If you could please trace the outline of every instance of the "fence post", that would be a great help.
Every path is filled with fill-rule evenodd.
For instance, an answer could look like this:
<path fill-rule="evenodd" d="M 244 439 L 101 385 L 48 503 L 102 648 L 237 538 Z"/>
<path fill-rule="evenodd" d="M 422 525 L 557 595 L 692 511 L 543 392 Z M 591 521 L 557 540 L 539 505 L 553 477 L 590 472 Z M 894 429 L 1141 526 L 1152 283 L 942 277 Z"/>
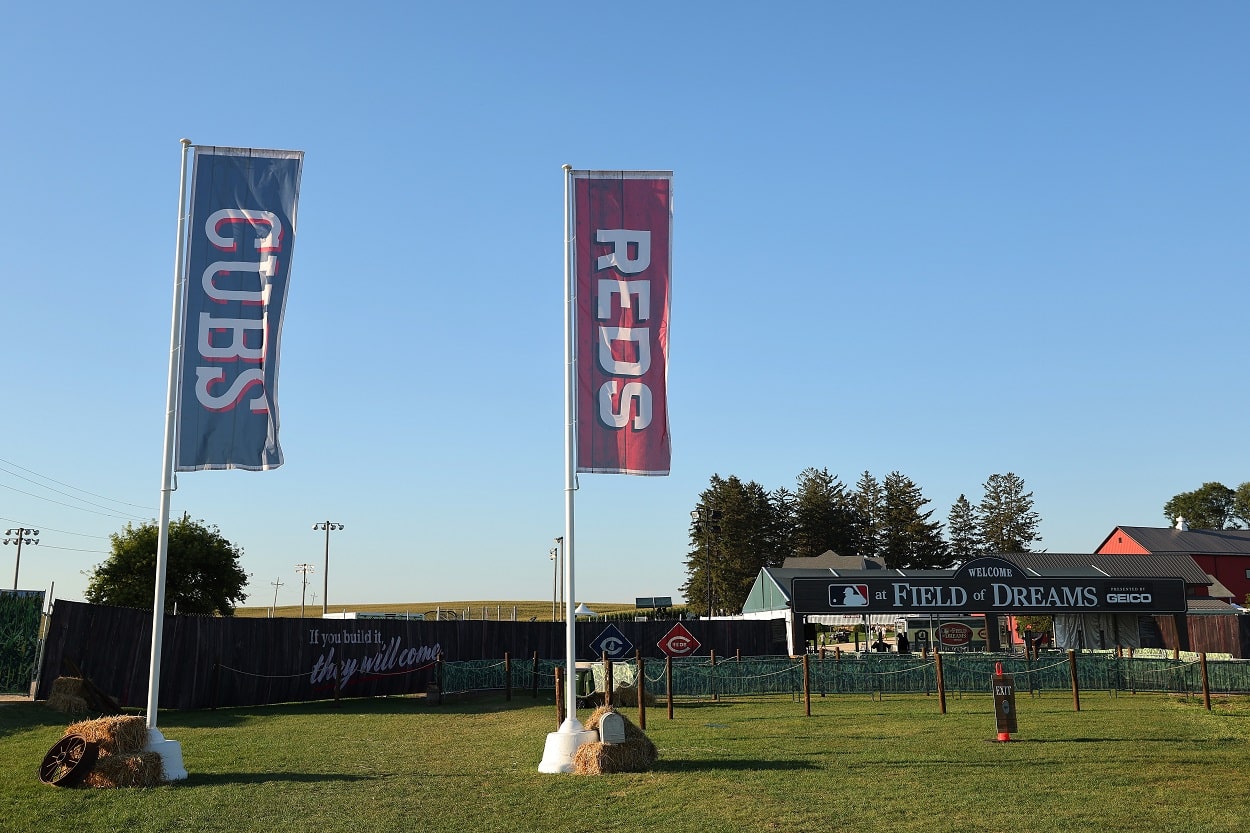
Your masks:
<path fill-rule="evenodd" d="M 1204 705 L 1207 711 L 1211 711 L 1211 703 L 1208 674 L 1206 652 L 1200 652 L 1199 658 Z"/>
<path fill-rule="evenodd" d="M 668 719 L 672 720 L 674 716 L 673 687 L 672 664 L 672 657 L 666 655 L 665 671 L 666 683 L 666 692 Z"/>
<path fill-rule="evenodd" d="M 1074 649 L 1068 649 L 1068 655 L 1072 692 L 1073 696 L 1074 710 L 1080 712 L 1079 684 L 1077 671 L 1076 654 Z"/>
<path fill-rule="evenodd" d="M 512 681 L 510 657 L 510 652 L 505 651 L 504 656 L 505 682 L 505 701 L 510 702 L 512 695 Z"/>
<path fill-rule="evenodd" d="M 809 655 L 804 652 L 803 659 L 803 679 L 805 706 L 805 710 L 806 716 L 811 717 L 810 672 Z"/>
<path fill-rule="evenodd" d="M 640 651 L 636 651 L 637 678 L 636 683 L 636 687 L 638 702 L 639 729 L 645 731 L 646 726 L 645 693 L 645 674 L 644 661 Z"/>
<path fill-rule="evenodd" d="M 554 667 L 555 687 L 555 696 L 556 720 L 557 730 L 562 723 L 564 712 L 564 688 L 562 684 L 563 680 L 563 667 L 559 665 Z"/>
<path fill-rule="evenodd" d="M 934 651 L 935 667 L 936 686 L 939 703 L 939 714 L 946 714 L 945 686 L 943 672 L 942 655 L 940 651 Z"/>
<path fill-rule="evenodd" d="M 612 663 L 606 652 L 602 654 L 602 659 L 604 670 L 605 689 L 604 700 L 604 705 L 612 706 L 612 695 L 614 684 Z"/>
<path fill-rule="evenodd" d="M 532 690 L 532 698 L 536 699 L 538 695 L 538 689 L 539 685 L 538 681 L 539 675 L 539 665 L 538 652 L 534 650 L 533 655 L 532 678 L 531 686 Z"/>
<path fill-rule="evenodd" d="M 711 697 L 713 701 L 718 701 L 719 697 L 716 684 L 716 654 L 714 648 L 709 650 L 711 673 L 709 684 L 711 692 Z"/>

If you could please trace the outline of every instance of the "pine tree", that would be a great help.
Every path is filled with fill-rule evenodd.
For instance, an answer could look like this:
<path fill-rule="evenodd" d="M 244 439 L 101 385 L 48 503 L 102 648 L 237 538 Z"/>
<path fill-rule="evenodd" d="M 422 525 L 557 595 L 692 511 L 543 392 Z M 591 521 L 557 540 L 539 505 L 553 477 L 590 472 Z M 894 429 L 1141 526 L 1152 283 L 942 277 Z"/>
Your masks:
<path fill-rule="evenodd" d="M 794 502 L 794 555 L 802 557 L 817 556 L 829 550 L 845 555 L 855 553 L 857 549 L 856 517 L 852 500 L 843 483 L 826 469 L 807 468 L 799 474 Z"/>
<path fill-rule="evenodd" d="M 887 567 L 920 569 L 945 567 L 949 562 L 946 543 L 941 536 L 942 523 L 930 520 L 934 510 L 923 511 L 929 501 L 923 497 L 919 486 L 898 471 L 893 471 L 885 479 L 883 485 L 883 509 L 881 520 L 882 553 Z"/>
<path fill-rule="evenodd" d="M 701 493 L 698 507 L 692 512 L 690 534 L 692 549 L 687 560 L 687 582 L 681 588 L 691 610 L 699 614 L 721 614 L 739 612 L 761 568 L 779 563 L 782 557 L 772 532 L 777 526 L 773 505 L 766 490 L 754 481 L 744 483 L 734 475 L 724 479 L 715 474 L 708 489 Z"/>
<path fill-rule="evenodd" d="M 1042 539 L 1036 532 L 1041 518 L 1033 509 L 1033 494 L 1024 492 L 1024 480 L 1011 472 L 1004 474 L 992 474 L 984 485 L 984 494 L 977 511 L 978 531 L 985 553 L 997 553 L 1028 552 L 1031 544 Z"/>
<path fill-rule="evenodd" d="M 869 471 L 865 470 L 857 482 L 853 500 L 858 516 L 858 553 L 864 557 L 877 558 L 882 557 L 884 546 L 882 535 L 882 519 L 885 507 L 883 491 L 881 485 Z"/>
<path fill-rule="evenodd" d="M 978 521 L 974 508 L 964 494 L 960 494 L 952 508 L 948 517 L 947 531 L 949 554 L 954 561 L 963 562 L 978 556 L 983 549 L 978 532 Z"/>

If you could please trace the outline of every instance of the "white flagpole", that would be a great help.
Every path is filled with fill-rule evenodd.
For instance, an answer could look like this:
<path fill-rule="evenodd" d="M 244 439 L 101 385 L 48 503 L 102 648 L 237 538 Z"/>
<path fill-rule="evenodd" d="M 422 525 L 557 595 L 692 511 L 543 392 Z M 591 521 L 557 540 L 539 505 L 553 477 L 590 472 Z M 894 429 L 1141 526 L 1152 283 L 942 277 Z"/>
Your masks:
<path fill-rule="evenodd" d="M 566 634 L 565 646 L 566 658 L 564 689 L 567 716 L 557 731 L 548 734 L 543 758 L 539 765 L 539 771 L 545 773 L 566 773 L 572 771 L 573 757 L 580 745 L 597 740 L 597 731 L 585 731 L 576 714 L 576 625 L 574 583 L 574 496 L 576 485 L 576 395 L 575 335 L 576 293 L 573 265 L 572 184 L 571 165 L 563 165 L 564 180 L 564 238 L 565 307 L 564 311 L 565 407 L 565 520 L 564 543 L 566 557 L 564 574 Z"/>
<path fill-rule="evenodd" d="M 576 291 L 572 264 L 574 240 L 571 224 L 571 166 L 566 164 L 563 168 L 565 176 L 564 267 L 566 299 L 564 313 L 565 411 L 566 434 L 565 453 L 565 583 L 566 657 L 565 688 L 566 720 L 561 727 L 561 731 L 578 732 L 583 729 L 576 715 L 576 626 L 574 584 L 574 508 L 576 484 L 576 398 L 577 392 L 575 339 Z"/>
<path fill-rule="evenodd" d="M 161 753 L 166 780 L 181 780 L 188 777 L 183 767 L 180 746 L 177 742 L 164 739 L 157 726 L 157 721 L 168 551 L 169 521 L 174 462 L 174 450 L 181 355 L 183 300 L 187 162 L 192 140 L 183 138 L 182 142 L 182 158 L 180 179 L 169 368 L 160 500 L 160 520 L 157 550 L 150 672 L 147 707 L 148 750 Z"/>

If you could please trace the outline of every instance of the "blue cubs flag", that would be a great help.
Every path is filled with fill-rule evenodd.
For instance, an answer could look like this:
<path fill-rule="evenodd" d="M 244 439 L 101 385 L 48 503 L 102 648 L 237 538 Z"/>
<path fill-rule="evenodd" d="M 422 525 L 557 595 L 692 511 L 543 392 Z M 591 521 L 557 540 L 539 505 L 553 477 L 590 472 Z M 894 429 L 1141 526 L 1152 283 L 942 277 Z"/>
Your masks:
<path fill-rule="evenodd" d="M 295 237 L 296 216 L 303 152 L 195 146 L 186 260 L 175 467 L 177 471 L 216 469 L 268 470 L 282 465 L 277 396 L 279 347 Z"/>

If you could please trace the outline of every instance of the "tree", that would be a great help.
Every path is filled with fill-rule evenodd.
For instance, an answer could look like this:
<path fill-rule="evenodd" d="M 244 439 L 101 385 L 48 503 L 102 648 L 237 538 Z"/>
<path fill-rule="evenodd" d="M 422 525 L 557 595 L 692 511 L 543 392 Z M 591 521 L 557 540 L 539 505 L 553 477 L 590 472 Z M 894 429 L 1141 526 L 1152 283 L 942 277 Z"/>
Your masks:
<path fill-rule="evenodd" d="M 921 569 L 946 567 L 950 561 L 946 544 L 941 535 L 942 523 L 930 520 L 934 510 L 923 511 L 929 501 L 923 497 L 919 486 L 897 470 L 887 475 L 883 483 L 883 508 L 880 521 L 882 552 L 887 568 Z"/>
<path fill-rule="evenodd" d="M 1239 485 L 1235 491 L 1233 515 L 1236 520 L 1246 527 L 1250 527 L 1250 482 L 1244 482 Z"/>
<path fill-rule="evenodd" d="M 1250 498 L 1250 484 L 1243 484 L 1237 492 L 1218 482 L 1206 482 L 1197 490 L 1176 494 L 1163 506 L 1163 512 L 1170 525 L 1174 524 L 1177 518 L 1183 518 L 1190 527 L 1198 529 L 1211 529 L 1238 528 L 1238 524 L 1233 519 L 1238 516 L 1238 496 L 1244 488 L 1245 498 Z"/>
<path fill-rule="evenodd" d="M 977 509 L 978 535 L 983 545 L 983 552 L 995 553 L 1028 552 L 1031 544 L 1042 539 L 1037 533 L 1040 517 L 1033 509 L 1033 496 L 1031 492 L 1025 493 L 1023 479 L 1011 472 L 991 475 L 983 485 L 984 495 Z"/>
<path fill-rule="evenodd" d="M 842 482 L 826 469 L 807 468 L 797 478 L 797 489 L 793 503 L 794 555 L 802 557 L 818 556 L 830 549 L 845 556 L 858 553 L 859 525 L 853 499 Z"/>
<path fill-rule="evenodd" d="M 881 484 L 869 471 L 865 470 L 857 481 L 854 504 L 858 514 L 859 528 L 858 553 L 865 557 L 879 558 L 883 552 L 882 529 L 881 525 L 885 506 L 884 495 Z"/>
<path fill-rule="evenodd" d="M 774 532 L 779 526 L 769 494 L 757 482 L 744 483 L 733 475 L 726 479 L 714 474 L 709 487 L 701 493 L 699 503 L 692 515 L 690 534 L 692 549 L 687 560 L 687 581 L 681 589 L 691 611 L 701 615 L 740 611 L 762 566 L 779 566 L 786 553 L 778 549 L 779 542 Z"/>
<path fill-rule="evenodd" d="M 249 577 L 238 564 L 244 550 L 223 537 L 216 526 L 206 526 L 184 514 L 182 518 L 171 522 L 169 530 L 165 601 L 166 611 L 201 615 L 233 615 L 235 604 L 248 598 L 244 590 Z M 135 527 L 129 523 L 122 532 L 111 534 L 111 554 L 107 560 L 93 568 L 85 594 L 86 599 L 93 603 L 151 609 L 155 600 L 156 556 L 159 528 L 154 521 Z"/>
<path fill-rule="evenodd" d="M 947 534 L 950 557 L 955 561 L 962 562 L 975 557 L 981 553 L 983 547 L 978 532 L 978 522 L 974 508 L 964 494 L 960 494 L 948 515 Z"/>

